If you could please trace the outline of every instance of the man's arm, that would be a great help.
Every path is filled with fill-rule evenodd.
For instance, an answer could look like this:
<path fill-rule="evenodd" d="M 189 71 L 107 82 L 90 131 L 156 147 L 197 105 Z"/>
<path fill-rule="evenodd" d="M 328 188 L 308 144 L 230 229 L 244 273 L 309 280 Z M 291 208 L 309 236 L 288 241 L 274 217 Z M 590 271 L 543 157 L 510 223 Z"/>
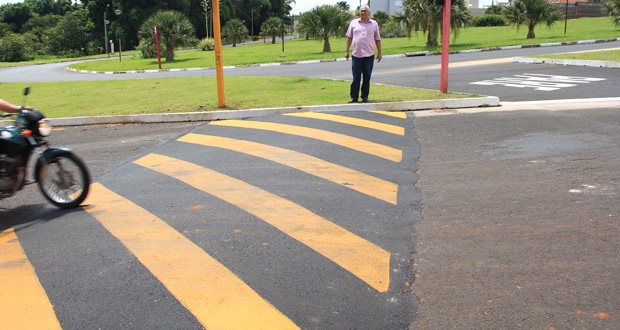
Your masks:
<path fill-rule="evenodd" d="M 381 45 L 381 40 L 375 40 L 377 51 L 378 49 L 378 55 L 376 56 L 377 62 L 380 62 L 382 58 Z"/>
<path fill-rule="evenodd" d="M 346 50 L 345 57 L 347 60 L 348 62 L 349 56 L 350 58 L 349 53 L 350 47 L 352 42 L 352 38 L 348 37 L 347 36 L 346 45 Z"/>
<path fill-rule="evenodd" d="M 17 113 L 20 107 L 12 104 L 1 99 L 0 100 L 0 110 L 10 113 Z"/>

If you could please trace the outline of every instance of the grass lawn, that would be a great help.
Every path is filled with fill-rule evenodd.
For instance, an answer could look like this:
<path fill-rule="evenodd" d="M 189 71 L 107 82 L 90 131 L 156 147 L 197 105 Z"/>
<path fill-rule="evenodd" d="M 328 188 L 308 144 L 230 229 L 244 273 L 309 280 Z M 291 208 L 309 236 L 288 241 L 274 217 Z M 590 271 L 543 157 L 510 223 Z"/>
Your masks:
<path fill-rule="evenodd" d="M 295 77 L 226 77 L 225 82 L 226 108 L 218 108 L 216 77 L 190 77 L 188 78 L 167 78 L 103 81 L 38 83 L 31 83 L 31 92 L 27 99 L 27 105 L 42 110 L 48 118 L 159 113 L 170 113 L 223 110 L 341 104 L 348 100 L 350 82 L 324 79 L 315 79 Z M 370 102 L 389 102 L 472 97 L 467 94 L 449 93 L 445 94 L 438 91 L 383 85 L 372 85 Z M 23 83 L 0 84 L 0 94 L 6 101 L 21 105 Z"/>
<path fill-rule="evenodd" d="M 564 22 L 558 22 L 550 28 L 543 25 L 536 27 L 536 39 L 526 39 L 527 29 L 523 27 L 518 30 L 514 26 L 494 27 L 467 27 L 461 29 L 457 38 L 451 40 L 450 47 L 451 51 L 470 49 L 485 49 L 504 46 L 564 42 L 584 40 L 615 38 L 620 37 L 620 29 L 615 28 L 610 19 L 605 17 L 598 18 L 581 18 L 568 21 L 567 36 L 564 38 Z M 294 40 L 285 42 L 285 57 L 281 57 L 282 53 L 282 43 L 270 44 L 268 39 L 266 44 L 259 43 L 247 46 L 229 47 L 223 48 L 223 61 L 225 66 L 233 66 L 262 63 L 287 62 L 309 60 L 343 58 L 345 49 L 345 38 L 339 37 L 331 37 L 330 41 L 332 53 L 322 53 L 322 41 L 310 40 Z M 157 59 L 145 59 L 138 57 L 124 58 L 120 64 L 118 58 L 108 60 L 83 62 L 71 66 L 76 69 L 96 71 L 121 71 L 151 69 L 158 69 Z M 441 47 L 425 47 L 426 37 L 422 31 L 412 35 L 411 39 L 405 38 L 391 38 L 382 40 L 382 47 L 383 55 L 389 55 L 423 51 L 437 52 L 441 51 Z M 211 67 L 215 65 L 214 52 L 192 51 L 176 52 L 175 62 L 167 62 L 162 58 L 162 69 L 179 68 L 198 68 Z"/>
<path fill-rule="evenodd" d="M 620 62 L 620 49 L 616 50 L 611 50 L 580 52 L 572 53 L 552 54 L 533 56 L 527 56 L 529 57 L 538 58 L 559 59 L 582 60 L 588 60 Z"/>

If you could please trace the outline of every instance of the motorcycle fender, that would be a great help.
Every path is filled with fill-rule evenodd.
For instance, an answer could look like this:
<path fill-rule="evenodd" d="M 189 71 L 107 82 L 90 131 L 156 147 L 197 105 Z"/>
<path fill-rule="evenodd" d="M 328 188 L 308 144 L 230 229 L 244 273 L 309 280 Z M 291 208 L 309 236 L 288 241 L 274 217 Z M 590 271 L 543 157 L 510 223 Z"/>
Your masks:
<path fill-rule="evenodd" d="M 54 157 L 64 154 L 68 154 L 72 153 L 72 149 L 68 148 L 60 147 L 55 147 L 45 150 L 40 156 L 41 160 L 46 164 L 50 162 Z"/>

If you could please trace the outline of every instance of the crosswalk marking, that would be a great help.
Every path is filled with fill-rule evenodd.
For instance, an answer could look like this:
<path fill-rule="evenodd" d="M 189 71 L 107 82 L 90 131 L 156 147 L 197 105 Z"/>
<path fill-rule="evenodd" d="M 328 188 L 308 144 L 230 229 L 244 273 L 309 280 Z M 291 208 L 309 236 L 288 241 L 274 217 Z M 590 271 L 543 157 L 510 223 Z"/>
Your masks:
<path fill-rule="evenodd" d="M 355 118 L 339 115 L 322 113 L 310 112 L 306 112 L 304 113 L 294 113 L 284 114 L 287 116 L 291 116 L 309 118 L 332 121 L 347 124 L 368 128 L 382 131 L 398 135 L 404 135 L 405 133 L 404 127 L 397 126 L 373 121 L 363 119 Z"/>
<path fill-rule="evenodd" d="M 407 117 L 407 116 L 406 112 L 398 111 L 368 111 L 370 112 L 385 115 L 403 119 L 406 119 Z"/>
<path fill-rule="evenodd" d="M 53 307 L 40 283 L 32 265 L 29 261 L 13 229 L 12 228 L 0 233 L 0 316 L 1 328 L 6 329 L 62 329 L 54 312 Z"/>
<path fill-rule="evenodd" d="M 586 84 L 606 80 L 602 78 L 580 77 L 570 76 L 538 74 L 533 74 L 525 73 L 522 75 L 515 75 L 511 77 L 503 77 L 490 80 L 479 81 L 470 83 L 471 84 L 491 86 L 496 85 L 501 85 L 509 87 L 526 88 L 533 88 L 540 91 L 554 91 L 563 88 L 578 86 L 576 84 Z"/>
<path fill-rule="evenodd" d="M 159 218 L 98 183 L 93 183 L 86 203 L 91 204 L 84 209 L 94 217 L 113 235 L 122 242 L 155 277 L 208 329 L 299 329 L 295 324 L 268 302 L 262 298 L 245 283 L 220 263 Z"/>
<path fill-rule="evenodd" d="M 402 159 L 402 151 L 394 148 L 349 136 L 323 130 L 298 126 L 274 123 L 261 122 L 242 120 L 223 120 L 210 123 L 213 125 L 255 129 L 266 130 L 311 138 L 339 145 L 348 148 L 386 159 L 399 163 Z"/>
<path fill-rule="evenodd" d="M 290 150 L 257 143 L 249 141 L 213 136 L 190 133 L 178 139 L 178 141 L 203 145 L 228 149 L 259 157 L 273 161 L 299 170 L 333 182 L 343 186 L 396 205 L 397 201 L 398 185 L 342 166 L 324 161 L 315 157 Z"/>
<path fill-rule="evenodd" d="M 362 238 L 292 202 L 244 182 L 209 169 L 177 159 L 157 154 L 150 154 L 134 162 L 134 163 L 175 178 L 195 188 L 210 194 L 238 207 L 270 224 L 344 268 L 380 292 L 386 292 L 389 287 L 389 273 L 390 253 L 376 245 Z"/>

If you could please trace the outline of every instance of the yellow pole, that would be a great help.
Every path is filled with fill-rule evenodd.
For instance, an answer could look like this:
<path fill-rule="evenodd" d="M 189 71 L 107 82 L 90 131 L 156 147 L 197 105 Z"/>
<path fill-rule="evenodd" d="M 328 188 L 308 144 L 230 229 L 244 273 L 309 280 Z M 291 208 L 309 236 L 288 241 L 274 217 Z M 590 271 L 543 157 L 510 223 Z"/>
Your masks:
<path fill-rule="evenodd" d="M 219 0 L 212 0 L 213 17 L 213 21 L 214 27 L 213 27 L 215 46 L 216 75 L 217 80 L 218 100 L 218 104 L 220 108 L 225 107 L 224 81 L 223 70 L 222 53 L 222 49 L 220 27 Z"/>

